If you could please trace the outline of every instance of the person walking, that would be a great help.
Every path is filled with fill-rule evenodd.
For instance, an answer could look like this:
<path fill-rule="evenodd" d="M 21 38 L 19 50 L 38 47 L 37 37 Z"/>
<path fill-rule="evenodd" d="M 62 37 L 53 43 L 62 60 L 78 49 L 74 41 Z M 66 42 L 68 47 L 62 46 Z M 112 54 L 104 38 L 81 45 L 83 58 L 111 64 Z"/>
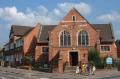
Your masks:
<path fill-rule="evenodd" d="M 96 74 L 95 73 L 96 68 L 93 64 L 92 71 L 92 75 Z"/>
<path fill-rule="evenodd" d="M 90 64 L 90 75 L 92 75 L 93 66 L 94 65 Z"/>
<path fill-rule="evenodd" d="M 82 75 L 85 75 L 86 73 L 86 66 L 83 62 L 82 67 Z"/>
<path fill-rule="evenodd" d="M 86 70 L 87 68 L 87 75 L 91 74 L 90 73 L 90 64 L 88 62 L 87 66 Z"/>
<path fill-rule="evenodd" d="M 76 74 L 79 74 L 80 72 L 79 66 L 77 66 L 76 69 Z"/>
<path fill-rule="evenodd" d="M 82 74 L 82 68 L 80 64 L 79 71 L 80 69 L 80 74 Z"/>

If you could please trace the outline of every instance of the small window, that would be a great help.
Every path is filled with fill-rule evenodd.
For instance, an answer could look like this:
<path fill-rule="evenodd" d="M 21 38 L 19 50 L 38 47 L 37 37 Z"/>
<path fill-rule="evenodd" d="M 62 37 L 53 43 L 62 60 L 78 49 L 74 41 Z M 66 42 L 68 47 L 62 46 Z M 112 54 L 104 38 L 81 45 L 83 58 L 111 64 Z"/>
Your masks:
<path fill-rule="evenodd" d="M 76 16 L 72 16 L 72 21 L 75 22 L 76 20 Z"/>
<path fill-rule="evenodd" d="M 49 51 L 49 47 L 43 47 L 42 50 L 43 53 L 48 53 Z"/>
<path fill-rule="evenodd" d="M 110 46 L 101 46 L 101 51 L 110 51 Z"/>

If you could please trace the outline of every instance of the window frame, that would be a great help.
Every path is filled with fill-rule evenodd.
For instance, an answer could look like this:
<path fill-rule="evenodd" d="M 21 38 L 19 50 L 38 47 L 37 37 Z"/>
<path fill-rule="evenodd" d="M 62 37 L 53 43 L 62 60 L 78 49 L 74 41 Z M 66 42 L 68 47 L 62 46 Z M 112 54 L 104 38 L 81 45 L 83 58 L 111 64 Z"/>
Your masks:
<path fill-rule="evenodd" d="M 22 39 L 18 39 L 18 41 L 17 39 L 15 44 L 16 46 L 15 45 L 16 48 L 19 47 L 23 46 L 23 40 Z"/>
<path fill-rule="evenodd" d="M 90 38 L 89 33 L 85 30 L 81 29 L 83 30 L 78 31 L 77 36 L 77 46 L 86 46 L 90 46 Z M 81 43 L 80 45 L 79 43 L 79 36 L 83 37 L 80 35 L 79 35 L 81 31 L 85 31 L 87 34 L 88 40 L 85 45 L 82 44 L 82 37 L 81 40 L 80 39 Z M 88 41 L 88 45 L 87 43 Z M 84 37 L 85 37 L 85 36 L 84 35 Z"/>
<path fill-rule="evenodd" d="M 103 52 L 111 52 L 111 46 L 110 45 L 100 45 L 100 51 Z M 102 46 L 105 47 L 108 46 L 109 48 L 109 50 L 102 50 Z M 104 49 L 105 49 L 106 48 L 104 48 Z"/>
<path fill-rule="evenodd" d="M 14 49 L 15 47 L 13 42 L 11 43 L 10 44 L 10 50 Z"/>
<path fill-rule="evenodd" d="M 42 53 L 49 53 L 49 51 L 49 47 L 47 46 L 43 46 L 42 48 Z M 44 48 L 48 48 L 47 50 L 48 50 L 47 52 L 43 50 Z"/>
<path fill-rule="evenodd" d="M 72 36 L 71 33 L 68 30 L 65 29 L 65 30 L 63 30 L 59 33 L 59 47 L 71 47 L 72 46 Z M 68 32 L 69 33 L 69 36 L 67 35 L 67 40 L 68 40 L 68 38 L 70 38 L 70 40 L 69 41 L 67 41 L 67 44 L 66 45 L 64 44 L 64 32 Z M 61 37 L 63 33 L 63 45 L 61 44 Z M 70 45 L 69 44 L 70 43 Z M 70 42 L 69 41 L 70 41 Z"/>
<path fill-rule="evenodd" d="M 72 17 L 72 22 L 76 22 L 76 16 L 74 14 Z"/>

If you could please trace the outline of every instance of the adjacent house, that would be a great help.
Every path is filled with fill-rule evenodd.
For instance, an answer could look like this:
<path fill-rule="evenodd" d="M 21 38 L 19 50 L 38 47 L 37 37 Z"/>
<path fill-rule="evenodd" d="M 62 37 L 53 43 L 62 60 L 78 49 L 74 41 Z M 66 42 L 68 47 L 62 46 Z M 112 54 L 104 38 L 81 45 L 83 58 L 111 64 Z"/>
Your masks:
<path fill-rule="evenodd" d="M 3 50 L 5 49 L 0 48 L 0 62 L 3 61 Z"/>
<path fill-rule="evenodd" d="M 117 51 L 117 55 L 119 59 L 120 57 L 120 40 L 116 40 Z"/>
<path fill-rule="evenodd" d="M 23 57 L 28 54 L 33 56 L 34 61 L 43 64 L 47 64 L 49 63 L 51 68 L 53 72 L 63 72 L 66 64 L 70 66 L 75 66 L 79 64 L 80 63 L 87 63 L 88 61 L 88 52 L 90 48 L 94 48 L 101 52 L 100 53 L 101 58 L 103 58 L 107 56 L 110 56 L 114 59 L 118 58 L 117 57 L 117 51 L 115 43 L 115 40 L 113 32 L 112 25 L 110 24 L 91 24 L 74 8 L 68 12 L 68 13 L 63 19 L 63 20 L 58 23 L 60 24 L 54 25 L 46 25 L 38 24 L 34 27 L 17 26 L 13 25 L 11 28 L 10 34 L 9 41 L 5 46 L 5 53 L 4 51 L 6 61 L 17 61 L 17 59 L 20 63 L 22 58 Z"/>
<path fill-rule="evenodd" d="M 34 55 L 36 45 L 37 37 L 38 34 L 37 34 L 39 30 L 40 25 L 39 23 L 34 27 L 26 26 L 12 25 L 11 28 L 9 38 L 8 44 L 7 42 L 4 46 L 4 58 L 6 62 L 13 66 L 14 65 L 18 65 L 24 63 L 22 62 L 24 57 L 28 55 L 31 55 L 34 61 L 35 53 Z"/>

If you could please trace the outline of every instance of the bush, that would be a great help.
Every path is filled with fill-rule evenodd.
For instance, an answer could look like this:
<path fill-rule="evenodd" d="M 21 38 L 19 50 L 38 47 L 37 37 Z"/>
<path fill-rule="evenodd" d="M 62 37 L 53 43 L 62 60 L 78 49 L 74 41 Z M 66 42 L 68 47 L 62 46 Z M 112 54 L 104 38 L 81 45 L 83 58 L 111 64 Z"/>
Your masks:
<path fill-rule="evenodd" d="M 106 60 L 107 56 L 102 59 L 101 60 L 101 64 L 103 67 L 103 68 L 107 66 Z"/>
<path fill-rule="evenodd" d="M 117 64 L 118 71 L 120 71 L 120 61 L 118 61 Z"/>
<path fill-rule="evenodd" d="M 25 56 L 23 59 L 25 63 L 25 64 L 30 65 L 32 65 L 33 61 L 32 56 Z"/>
<path fill-rule="evenodd" d="M 103 68 L 103 65 L 100 58 L 100 54 L 99 51 L 95 50 L 97 49 L 91 48 L 88 53 L 88 59 L 89 63 L 93 62 L 91 63 L 96 66 L 98 68 Z"/>
<path fill-rule="evenodd" d="M 34 62 L 33 69 L 34 70 L 35 70 L 43 72 L 52 72 L 50 68 L 50 65 L 47 63 L 36 62 L 35 64 Z"/>

